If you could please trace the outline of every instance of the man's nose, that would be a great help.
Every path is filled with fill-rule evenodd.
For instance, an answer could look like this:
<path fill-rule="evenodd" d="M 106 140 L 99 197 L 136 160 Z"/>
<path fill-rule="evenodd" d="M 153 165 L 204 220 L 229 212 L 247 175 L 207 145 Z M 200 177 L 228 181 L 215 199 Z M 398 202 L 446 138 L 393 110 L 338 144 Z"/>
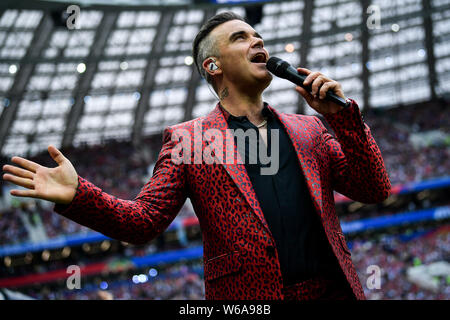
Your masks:
<path fill-rule="evenodd" d="M 254 37 L 254 40 L 252 44 L 252 47 L 261 48 L 263 48 L 264 47 L 264 43 L 263 39 L 262 39 L 258 37 Z"/>

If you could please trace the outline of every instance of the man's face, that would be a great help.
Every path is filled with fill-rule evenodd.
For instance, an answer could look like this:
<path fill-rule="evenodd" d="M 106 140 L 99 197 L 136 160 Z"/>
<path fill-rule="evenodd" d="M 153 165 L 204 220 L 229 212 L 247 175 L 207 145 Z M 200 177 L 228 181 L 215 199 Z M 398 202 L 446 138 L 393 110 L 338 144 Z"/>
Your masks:
<path fill-rule="evenodd" d="M 240 20 L 232 20 L 220 25 L 211 32 L 211 36 L 215 37 L 220 54 L 219 59 L 224 78 L 236 84 L 244 86 L 252 86 L 266 88 L 270 83 L 272 76 L 266 68 L 266 63 L 269 57 L 268 53 L 264 46 L 261 36 L 248 24 Z"/>

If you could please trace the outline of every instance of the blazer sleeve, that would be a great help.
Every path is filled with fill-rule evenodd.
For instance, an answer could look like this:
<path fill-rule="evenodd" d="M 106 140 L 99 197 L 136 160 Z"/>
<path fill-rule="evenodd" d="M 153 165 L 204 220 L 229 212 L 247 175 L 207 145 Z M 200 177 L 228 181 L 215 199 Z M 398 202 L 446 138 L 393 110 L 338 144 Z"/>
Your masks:
<path fill-rule="evenodd" d="M 336 139 L 331 135 L 323 125 L 320 120 L 316 118 L 322 130 L 322 140 L 330 161 L 333 186 L 336 191 L 356 201 L 367 203 L 372 203 L 381 202 L 389 196 L 391 188 L 390 182 L 381 153 L 370 131 L 370 128 L 364 123 L 357 103 L 350 98 L 351 104 L 349 107 L 334 114 L 326 114 L 325 118 L 336 134 Z"/>
<path fill-rule="evenodd" d="M 54 211 L 80 224 L 102 233 L 107 236 L 118 240 L 136 244 L 142 244 L 151 240 L 160 234 L 168 227 L 180 210 L 186 199 L 186 188 L 183 164 L 175 164 L 171 159 L 171 152 L 177 142 L 171 141 L 172 129 L 168 128 L 164 131 L 163 145 L 154 169 L 152 178 L 146 183 L 134 200 L 123 200 L 106 193 L 82 177 L 78 176 L 78 186 L 75 197 L 69 205 L 55 204 Z"/>

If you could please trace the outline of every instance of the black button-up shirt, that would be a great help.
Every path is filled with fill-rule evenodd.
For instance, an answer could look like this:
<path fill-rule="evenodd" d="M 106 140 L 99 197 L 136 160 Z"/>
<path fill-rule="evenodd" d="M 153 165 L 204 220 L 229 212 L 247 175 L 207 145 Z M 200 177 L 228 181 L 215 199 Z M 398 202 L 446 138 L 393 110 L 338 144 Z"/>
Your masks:
<path fill-rule="evenodd" d="M 279 258 L 284 285 L 291 285 L 319 275 L 328 276 L 339 273 L 340 268 L 329 244 L 319 217 L 315 210 L 295 149 L 285 129 L 280 121 L 265 104 L 262 112 L 267 121 L 267 148 L 262 140 L 261 145 L 267 149 L 267 155 L 272 158 L 270 154 L 271 146 L 271 130 L 279 130 L 279 167 L 277 172 L 272 175 L 261 174 L 261 167 L 269 167 L 271 163 L 263 165 L 258 156 L 256 164 L 250 164 L 249 139 L 245 139 L 245 150 L 239 150 L 262 210 L 271 232 L 275 240 Z M 229 129 L 241 129 L 245 132 L 249 130 L 256 130 L 258 142 L 258 155 L 261 136 L 259 134 L 258 128 L 254 125 L 244 116 L 236 117 L 230 114 L 222 107 Z M 237 140 L 235 136 L 235 144 Z"/>

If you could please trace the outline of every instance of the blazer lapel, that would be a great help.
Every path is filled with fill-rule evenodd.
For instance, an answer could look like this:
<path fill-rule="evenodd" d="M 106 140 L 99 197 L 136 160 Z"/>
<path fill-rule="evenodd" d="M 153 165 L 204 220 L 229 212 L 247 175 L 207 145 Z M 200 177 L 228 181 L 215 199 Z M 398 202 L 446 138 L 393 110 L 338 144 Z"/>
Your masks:
<path fill-rule="evenodd" d="M 298 159 L 307 183 L 314 204 L 320 216 L 323 208 L 322 200 L 322 196 L 319 170 L 315 154 L 314 153 L 314 141 L 310 132 L 308 129 L 309 124 L 307 123 L 302 124 L 300 119 L 297 117 L 290 117 L 282 113 L 280 113 L 273 108 L 269 106 L 270 110 L 272 110 L 279 119 L 285 128 L 287 133 L 291 140 L 296 151 Z"/>
<path fill-rule="evenodd" d="M 202 129 L 203 135 L 209 129 L 217 129 L 222 133 L 223 141 L 223 155 L 222 159 L 217 159 L 218 163 L 222 164 L 225 169 L 255 213 L 257 217 L 263 224 L 271 236 L 271 233 L 257 198 L 250 179 L 247 173 L 244 163 L 241 158 L 234 141 L 234 137 L 228 130 L 227 134 L 228 124 L 218 104 L 217 105 L 214 110 L 210 112 L 202 123 Z M 232 159 L 236 159 L 234 161 L 227 161 L 227 151 L 228 153 L 228 160 L 230 159 L 230 154 L 233 154 Z M 226 146 L 228 146 L 228 151 L 226 147 Z"/>

